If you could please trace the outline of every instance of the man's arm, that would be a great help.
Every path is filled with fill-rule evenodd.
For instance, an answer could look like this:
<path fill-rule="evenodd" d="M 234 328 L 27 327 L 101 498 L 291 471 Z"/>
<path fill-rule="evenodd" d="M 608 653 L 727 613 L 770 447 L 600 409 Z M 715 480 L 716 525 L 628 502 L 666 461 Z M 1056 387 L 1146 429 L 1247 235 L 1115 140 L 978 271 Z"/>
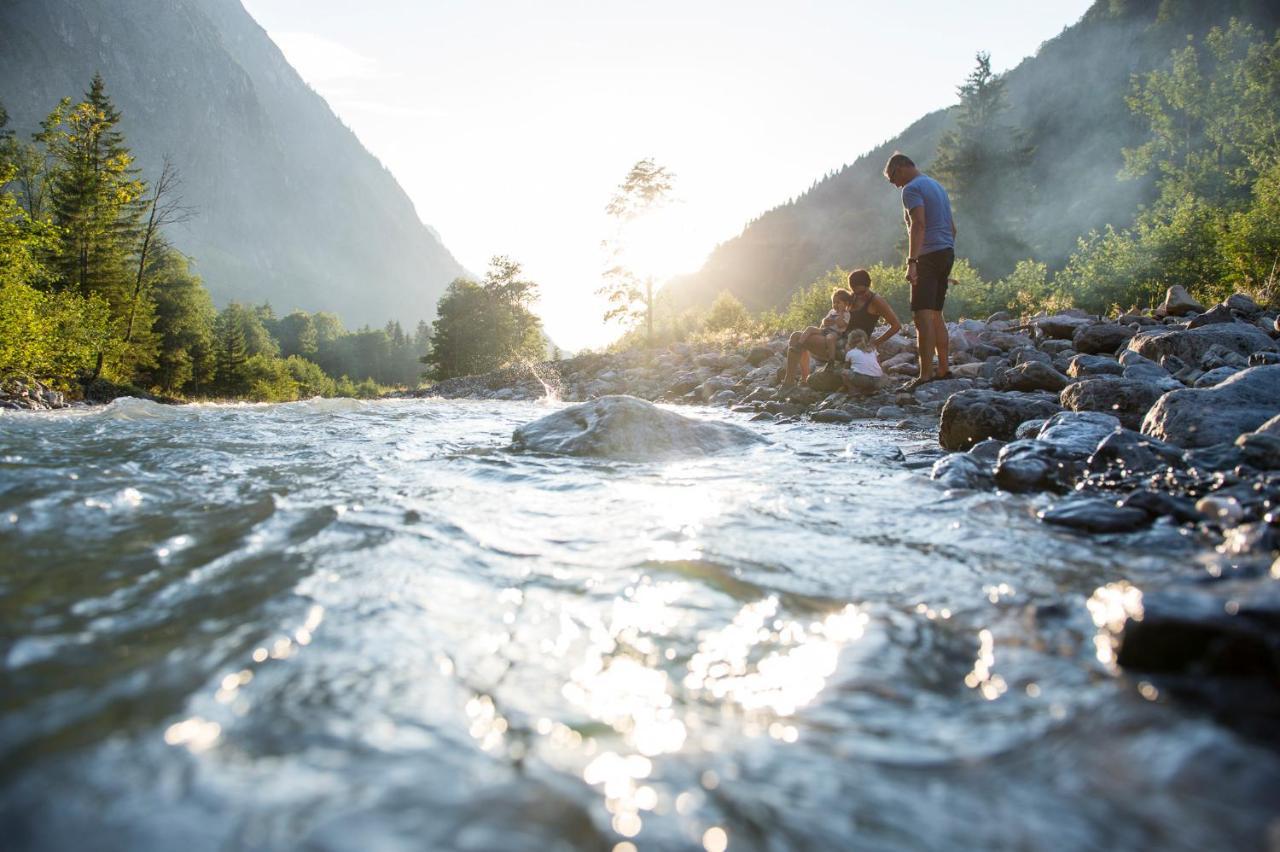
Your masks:
<path fill-rule="evenodd" d="M 925 239 L 926 224 L 925 209 L 923 204 L 912 208 L 907 212 L 910 223 L 909 232 L 909 256 L 907 274 L 908 280 L 914 283 L 916 279 L 916 263 L 912 261 L 918 258 Z"/>
<path fill-rule="evenodd" d="M 873 312 L 886 321 L 887 329 L 881 336 L 873 340 L 873 345 L 878 347 L 884 342 L 899 332 L 902 326 L 892 307 L 883 296 L 876 294 L 872 301 Z"/>

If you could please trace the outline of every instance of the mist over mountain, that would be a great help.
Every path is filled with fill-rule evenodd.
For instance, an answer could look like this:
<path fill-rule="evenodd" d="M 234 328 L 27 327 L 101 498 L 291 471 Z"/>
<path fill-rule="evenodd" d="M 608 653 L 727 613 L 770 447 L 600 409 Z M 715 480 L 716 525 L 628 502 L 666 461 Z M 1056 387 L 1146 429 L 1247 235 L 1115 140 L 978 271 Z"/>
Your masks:
<path fill-rule="evenodd" d="M 1154 176 L 1133 180 L 1118 177 L 1124 166 L 1123 148 L 1139 145 L 1146 133 L 1142 122 L 1133 117 L 1126 102 L 1133 76 L 1167 64 L 1171 50 L 1185 46 L 1189 35 L 1199 36 L 1236 16 L 1271 32 L 1280 26 L 1280 6 L 1272 0 L 1224 0 L 1210 4 L 1184 0 L 1097 0 L 1082 18 L 1004 76 L 1008 107 L 1001 120 L 1024 134 L 1032 150 L 1027 176 L 1031 187 L 1012 214 L 1028 254 L 1056 269 L 1067 260 L 1082 235 L 1110 224 L 1123 228 L 1155 197 Z M 670 291 L 678 303 L 706 304 L 722 291 L 730 292 L 753 310 L 785 305 L 793 292 L 838 265 L 848 268 L 901 260 L 906 250 L 899 195 L 881 175 L 885 162 L 896 149 L 905 152 L 927 172 L 944 134 L 955 126 L 956 107 L 927 114 L 900 133 L 843 168 L 821 178 L 799 196 L 747 223 L 741 234 L 717 246 L 700 271 L 671 282 Z M 957 209 L 958 255 L 974 251 L 972 227 L 966 228 L 963 211 Z M 973 49 L 999 53 L 1000 44 L 974 44 Z M 990 277 L 1005 273 L 1003 269 L 980 269 Z"/>
<path fill-rule="evenodd" d="M 184 178 L 183 196 L 196 213 L 188 224 L 171 229 L 170 240 L 195 259 L 195 268 L 217 301 L 270 302 L 281 313 L 295 308 L 336 311 L 349 326 L 398 319 L 407 324 L 432 315 L 437 298 L 463 270 L 433 231 L 421 222 L 409 198 L 395 180 L 288 63 L 282 53 L 237 0 L 5 0 L 0 5 L 0 98 L 19 134 L 28 135 L 63 96 L 79 99 L 97 71 L 124 117 L 120 125 L 145 177 L 155 179 L 165 155 L 171 156 Z"/>

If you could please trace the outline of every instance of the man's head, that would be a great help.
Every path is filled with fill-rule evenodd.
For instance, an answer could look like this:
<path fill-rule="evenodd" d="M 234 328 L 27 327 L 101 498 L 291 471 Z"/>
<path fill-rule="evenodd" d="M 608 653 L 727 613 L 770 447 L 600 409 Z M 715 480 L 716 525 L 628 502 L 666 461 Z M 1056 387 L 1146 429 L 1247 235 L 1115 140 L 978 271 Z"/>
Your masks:
<path fill-rule="evenodd" d="M 871 277 L 866 269 L 859 268 L 854 270 L 849 274 L 848 283 L 853 296 L 858 297 L 865 293 L 871 286 Z"/>
<path fill-rule="evenodd" d="M 889 159 L 884 170 L 884 174 L 887 180 L 896 187 L 900 188 L 919 174 L 917 167 L 909 157 L 899 152 L 895 152 Z"/>

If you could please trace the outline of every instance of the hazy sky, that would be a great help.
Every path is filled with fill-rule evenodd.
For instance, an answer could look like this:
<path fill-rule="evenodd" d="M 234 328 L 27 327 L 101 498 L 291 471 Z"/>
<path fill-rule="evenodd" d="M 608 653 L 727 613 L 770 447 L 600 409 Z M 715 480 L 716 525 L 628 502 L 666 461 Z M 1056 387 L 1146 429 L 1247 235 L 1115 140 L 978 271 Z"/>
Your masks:
<path fill-rule="evenodd" d="M 542 288 L 540 312 L 553 339 L 570 348 L 599 345 L 619 332 L 600 323 L 600 241 L 610 233 L 603 207 L 634 161 L 651 156 L 675 173 L 676 204 L 667 215 L 662 255 L 649 259 L 655 269 L 669 273 L 695 270 L 714 245 L 737 234 L 748 220 L 806 190 L 815 179 L 850 162 L 930 110 L 950 105 L 978 50 L 990 50 L 996 70 L 1008 70 L 1082 15 L 1091 0 L 922 0 L 909 4 L 884 0 L 644 0 L 268 0 L 242 0 L 300 72 L 395 176 L 459 261 L 479 275 L 495 253 L 512 256 Z"/>

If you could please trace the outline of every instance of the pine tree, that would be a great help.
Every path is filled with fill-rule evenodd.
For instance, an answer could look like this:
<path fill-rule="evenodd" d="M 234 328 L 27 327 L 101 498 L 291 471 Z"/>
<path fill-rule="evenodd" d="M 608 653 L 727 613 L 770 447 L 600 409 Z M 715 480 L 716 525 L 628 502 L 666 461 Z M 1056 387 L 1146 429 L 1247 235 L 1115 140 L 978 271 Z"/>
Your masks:
<path fill-rule="evenodd" d="M 215 382 L 219 391 L 228 395 L 241 395 L 247 391 L 249 376 L 246 366 L 249 356 L 245 332 L 246 318 L 251 313 L 241 305 L 233 302 L 223 309 L 215 321 L 214 332 L 216 351 Z"/>

